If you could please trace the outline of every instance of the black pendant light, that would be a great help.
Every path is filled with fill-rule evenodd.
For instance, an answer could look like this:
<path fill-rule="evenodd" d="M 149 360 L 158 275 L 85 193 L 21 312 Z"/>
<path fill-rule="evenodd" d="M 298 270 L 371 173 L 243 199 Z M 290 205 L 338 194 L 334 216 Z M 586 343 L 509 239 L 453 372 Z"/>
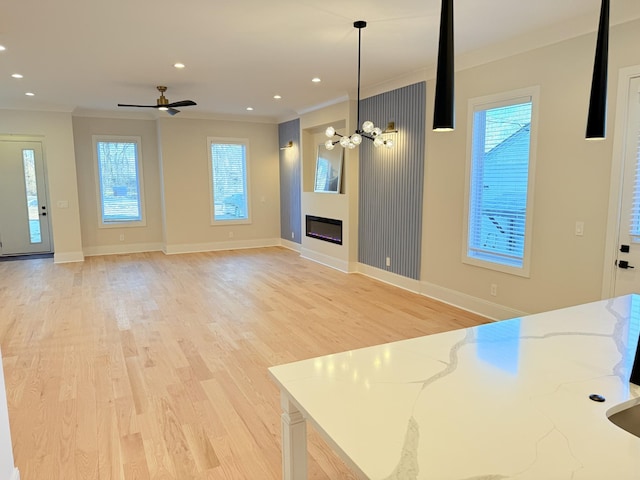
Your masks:
<path fill-rule="evenodd" d="M 604 139 L 606 134 L 606 116 L 607 94 L 608 58 L 609 16 L 610 0 L 602 0 L 595 56 L 586 132 L 586 139 Z"/>
<path fill-rule="evenodd" d="M 453 15 L 453 0 L 442 0 L 439 43 L 437 67 L 436 86 L 434 106 L 434 115 L 433 130 L 446 131 L 453 130 L 455 126 L 454 81 L 454 38 Z"/>

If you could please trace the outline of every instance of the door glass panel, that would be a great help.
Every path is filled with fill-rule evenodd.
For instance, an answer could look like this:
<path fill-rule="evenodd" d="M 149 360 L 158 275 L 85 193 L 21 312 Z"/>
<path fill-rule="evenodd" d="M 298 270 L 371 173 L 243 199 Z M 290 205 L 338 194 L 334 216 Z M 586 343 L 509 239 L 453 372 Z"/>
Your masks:
<path fill-rule="evenodd" d="M 26 197 L 28 214 L 28 219 L 30 238 L 32 244 L 42 242 L 40 222 L 38 195 L 36 179 L 35 158 L 35 154 L 34 150 L 23 149 L 23 161 Z"/>
<path fill-rule="evenodd" d="M 635 243 L 640 242 L 640 131 L 637 131 L 635 137 L 637 143 L 635 159 L 635 175 L 631 211 L 630 228 L 629 233 Z"/>

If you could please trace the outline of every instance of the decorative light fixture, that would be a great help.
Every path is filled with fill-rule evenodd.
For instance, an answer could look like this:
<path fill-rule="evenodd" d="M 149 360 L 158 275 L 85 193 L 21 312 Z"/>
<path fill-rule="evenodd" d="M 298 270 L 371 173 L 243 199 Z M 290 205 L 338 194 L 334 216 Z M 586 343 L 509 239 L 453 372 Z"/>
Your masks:
<path fill-rule="evenodd" d="M 433 131 L 450 131 L 455 129 L 455 122 L 454 85 L 454 40 L 453 17 L 453 0 L 442 0 L 437 68 L 436 83 L 436 88 L 434 104 L 434 112 Z"/>
<path fill-rule="evenodd" d="M 395 126 L 395 122 L 393 121 L 389 121 L 391 122 L 388 122 L 386 129 L 382 132 L 383 134 L 396 133 L 398 132 Z"/>
<path fill-rule="evenodd" d="M 379 147 L 383 145 L 388 148 L 392 148 L 395 145 L 391 139 L 383 139 L 381 136 L 383 132 L 380 128 L 375 126 L 373 122 L 369 121 L 365 121 L 360 130 L 360 81 L 361 59 L 361 34 L 362 30 L 367 25 L 366 21 L 359 20 L 354 22 L 353 26 L 358 29 L 358 71 L 357 94 L 357 130 L 350 136 L 342 135 L 336 132 L 333 126 L 328 127 L 325 132 L 326 136 L 330 138 L 325 143 L 326 150 L 332 150 L 336 144 L 340 144 L 344 148 L 354 149 L 362 143 L 363 137 L 372 141 L 375 147 Z M 340 137 L 339 140 L 333 140 L 335 136 Z"/>
<path fill-rule="evenodd" d="M 284 150 L 288 149 L 293 148 L 293 142 L 291 139 L 287 144 L 281 147 L 280 146 L 280 150 Z"/>
<path fill-rule="evenodd" d="M 610 0 L 602 0 L 594 63 L 589 107 L 586 131 L 586 139 L 604 139 L 606 134 L 606 116 L 607 94 L 608 58 L 609 16 Z"/>

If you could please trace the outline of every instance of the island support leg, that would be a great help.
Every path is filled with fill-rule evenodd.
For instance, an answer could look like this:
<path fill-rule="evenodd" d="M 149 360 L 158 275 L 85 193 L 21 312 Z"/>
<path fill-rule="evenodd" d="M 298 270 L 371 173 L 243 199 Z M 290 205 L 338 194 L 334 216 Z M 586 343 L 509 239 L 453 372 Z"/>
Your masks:
<path fill-rule="evenodd" d="M 281 418 L 282 432 L 282 458 L 283 480 L 307 480 L 307 442 L 306 421 L 304 417 L 289 399 L 288 395 L 281 391 L 281 402 L 282 414 Z"/>

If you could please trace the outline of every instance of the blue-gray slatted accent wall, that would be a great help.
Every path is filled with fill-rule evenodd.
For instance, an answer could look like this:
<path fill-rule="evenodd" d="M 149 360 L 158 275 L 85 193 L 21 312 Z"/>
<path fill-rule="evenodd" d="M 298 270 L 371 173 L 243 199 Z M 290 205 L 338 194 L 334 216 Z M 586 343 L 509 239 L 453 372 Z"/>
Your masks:
<path fill-rule="evenodd" d="M 384 147 L 376 148 L 366 138 L 360 146 L 359 159 L 359 235 L 358 256 L 361 263 L 414 279 L 420 278 L 425 143 L 426 82 L 422 82 L 361 100 L 360 121 L 370 120 L 384 130 L 388 121 L 394 121 L 399 132 L 395 136 L 395 148 L 390 150 Z M 390 267 L 386 266 L 386 257 L 390 257 Z"/>
<path fill-rule="evenodd" d="M 293 141 L 293 148 L 280 150 L 279 160 L 280 170 L 280 203 L 281 225 L 281 238 L 297 243 L 301 243 L 301 168 L 300 145 L 300 119 L 296 119 L 278 125 L 280 147 L 286 145 L 289 141 Z M 294 232 L 294 238 L 291 237 Z"/>

